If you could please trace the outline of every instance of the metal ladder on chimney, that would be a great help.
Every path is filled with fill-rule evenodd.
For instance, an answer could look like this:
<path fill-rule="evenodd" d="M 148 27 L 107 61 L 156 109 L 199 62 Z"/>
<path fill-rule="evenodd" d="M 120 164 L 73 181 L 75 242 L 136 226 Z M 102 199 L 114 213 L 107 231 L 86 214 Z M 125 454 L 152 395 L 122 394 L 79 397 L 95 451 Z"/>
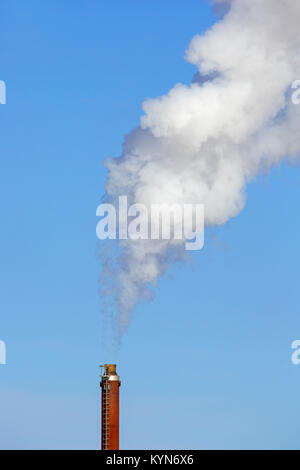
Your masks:
<path fill-rule="evenodd" d="M 109 416 L 108 418 L 109 410 L 109 405 L 108 388 L 108 384 L 106 380 L 103 385 L 104 391 L 105 389 L 104 396 L 104 400 L 103 421 L 103 444 L 104 450 L 108 450 L 109 432 Z"/>

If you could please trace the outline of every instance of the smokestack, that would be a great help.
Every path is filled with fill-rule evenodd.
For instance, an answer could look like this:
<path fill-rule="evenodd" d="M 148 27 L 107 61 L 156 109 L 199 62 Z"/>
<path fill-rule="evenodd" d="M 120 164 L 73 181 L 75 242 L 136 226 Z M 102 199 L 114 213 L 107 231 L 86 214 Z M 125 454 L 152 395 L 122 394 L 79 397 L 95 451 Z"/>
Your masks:
<path fill-rule="evenodd" d="M 116 371 L 116 364 L 105 364 L 99 367 L 103 368 L 101 375 L 101 381 L 100 385 L 102 389 L 102 421 L 101 444 L 101 450 L 119 450 L 119 388 L 121 383 Z"/>

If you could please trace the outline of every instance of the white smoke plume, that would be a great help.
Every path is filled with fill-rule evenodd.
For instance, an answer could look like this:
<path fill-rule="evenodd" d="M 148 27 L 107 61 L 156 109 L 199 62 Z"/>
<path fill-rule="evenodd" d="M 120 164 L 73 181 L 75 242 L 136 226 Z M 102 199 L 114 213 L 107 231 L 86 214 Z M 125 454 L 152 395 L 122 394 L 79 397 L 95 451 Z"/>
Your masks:
<path fill-rule="evenodd" d="M 106 201 L 117 203 L 118 195 L 127 195 L 130 202 L 144 203 L 148 206 L 152 203 L 182 204 L 189 203 L 205 205 L 205 224 L 210 225 L 222 225 L 241 211 L 245 203 L 245 186 L 261 171 L 265 171 L 286 157 L 296 158 L 300 150 L 300 107 L 291 102 L 291 84 L 300 77 L 300 3 L 296 0 L 232 0 L 228 11 L 222 19 L 203 35 L 194 37 L 186 52 L 186 60 L 199 69 L 191 85 L 177 84 L 167 95 L 154 99 L 148 99 L 143 104 L 144 114 L 141 119 L 139 127 L 126 136 L 122 155 L 116 159 L 106 159 L 105 164 L 109 171 L 106 186 Z M 142 240 L 136 241 L 124 240 L 120 242 L 123 253 L 120 258 L 114 288 L 114 294 L 118 312 L 117 317 L 120 336 L 129 324 L 132 312 L 137 302 L 142 299 L 180 253 L 181 245 L 167 240 Z"/>

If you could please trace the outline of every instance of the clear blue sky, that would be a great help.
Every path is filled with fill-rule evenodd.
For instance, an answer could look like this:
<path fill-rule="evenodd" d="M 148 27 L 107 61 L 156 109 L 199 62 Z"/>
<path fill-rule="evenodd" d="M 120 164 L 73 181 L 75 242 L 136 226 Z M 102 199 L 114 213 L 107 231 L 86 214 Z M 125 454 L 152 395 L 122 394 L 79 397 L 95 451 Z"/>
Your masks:
<path fill-rule="evenodd" d="M 108 155 L 119 156 L 124 133 L 138 124 L 143 99 L 163 94 L 178 81 L 189 83 L 196 70 L 183 60 L 184 51 L 194 34 L 202 32 L 216 21 L 207 1 L 163 0 L 113 0 L 106 2 L 95 0 L 11 0 L 0 4 L 1 78 L 7 84 L 7 105 L 0 105 L 0 151 L 1 255 L 0 338 L 7 344 L 7 366 L 0 366 L 0 449 L 95 449 L 99 447 L 100 427 L 98 364 L 116 360 L 121 378 L 121 449 L 206 448 L 300 448 L 300 368 L 291 364 L 291 342 L 300 338 L 299 239 L 300 168 L 282 165 L 248 186 L 248 202 L 245 210 L 223 228 L 207 232 L 205 248 L 192 256 L 190 264 L 178 266 L 160 282 L 155 301 L 138 306 L 133 322 L 118 352 L 103 337 L 100 302 L 97 291 L 100 268 L 97 251 L 95 210 L 103 195 L 106 172 L 101 162 Z"/>

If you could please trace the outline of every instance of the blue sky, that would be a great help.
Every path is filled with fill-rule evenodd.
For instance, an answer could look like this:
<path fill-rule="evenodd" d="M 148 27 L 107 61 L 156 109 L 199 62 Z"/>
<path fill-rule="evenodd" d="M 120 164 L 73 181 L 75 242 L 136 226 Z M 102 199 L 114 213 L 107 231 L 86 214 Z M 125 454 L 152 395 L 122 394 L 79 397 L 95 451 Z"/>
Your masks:
<path fill-rule="evenodd" d="M 1 205 L 0 337 L 7 345 L 7 366 L 0 366 L 0 449 L 97 449 L 100 441 L 99 363 L 116 361 L 122 382 L 121 395 L 120 447 L 124 449 L 299 448 L 300 423 L 299 419 L 300 367 L 291 364 L 291 342 L 300 337 L 299 250 L 300 226 L 299 218 L 300 168 L 283 165 L 260 177 L 247 188 L 247 206 L 241 214 L 222 228 L 207 231 L 205 249 L 192 255 L 189 263 L 175 267 L 159 284 L 154 302 L 139 304 L 119 351 L 107 340 L 109 334 L 103 331 L 101 304 L 98 294 L 99 262 L 95 211 L 103 195 L 106 172 L 101 162 L 107 155 L 119 156 L 124 135 L 138 124 L 143 99 L 163 94 L 177 82 L 189 83 L 196 70 L 182 58 L 191 37 L 210 27 L 216 20 L 207 1 L 179 1 L 133 0 L 127 1 L 11 0 L 1 5 L 0 23 L 1 53 L 0 80 L 5 80 L 7 88 L 7 105 L 0 105 L 1 143 L 0 201 Z"/>

